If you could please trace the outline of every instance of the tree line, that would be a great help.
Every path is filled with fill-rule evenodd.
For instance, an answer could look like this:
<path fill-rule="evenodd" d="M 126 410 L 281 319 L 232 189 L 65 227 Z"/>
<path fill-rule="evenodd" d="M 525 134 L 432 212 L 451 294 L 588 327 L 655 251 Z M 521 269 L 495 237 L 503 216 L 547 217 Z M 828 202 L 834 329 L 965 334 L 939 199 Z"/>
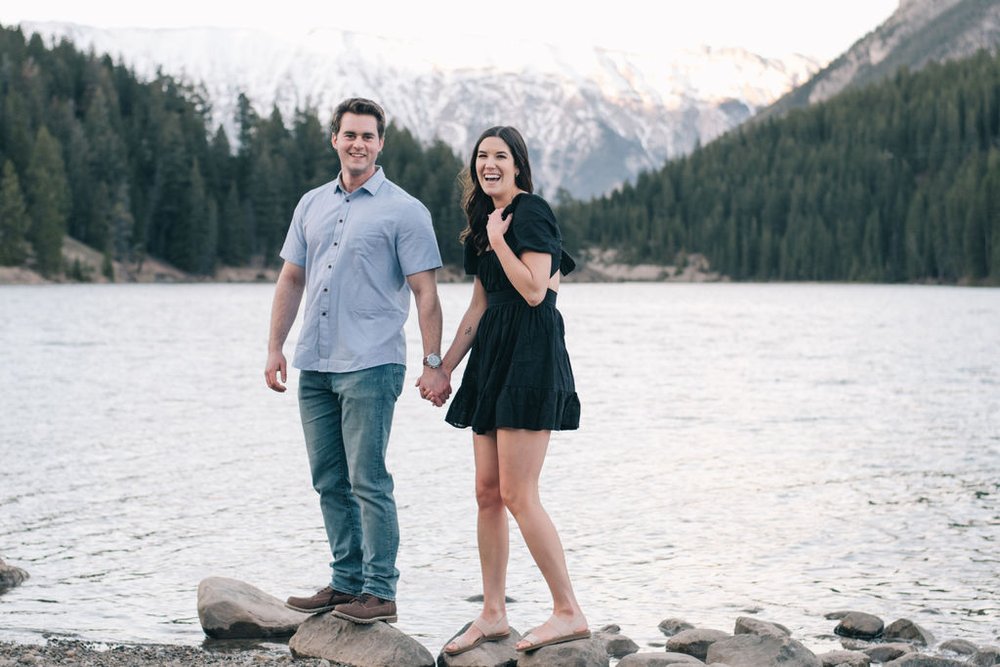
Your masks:
<path fill-rule="evenodd" d="M 713 269 L 739 280 L 819 280 L 1000 283 L 1000 55 L 983 51 L 967 60 L 931 65 L 915 73 L 902 68 L 888 81 L 839 95 L 827 102 L 777 118 L 750 122 L 685 157 L 673 161 L 611 194 L 588 202 L 569 202 L 560 208 L 561 218 L 585 244 L 621 249 L 628 262 L 666 262 L 695 250 L 709 257 Z"/>
<path fill-rule="evenodd" d="M 331 179 L 340 171 L 337 157 L 316 109 L 298 109 L 287 121 L 276 108 L 267 116 L 258 115 L 247 96 L 238 97 L 235 143 L 221 126 L 212 131 L 209 102 L 199 90 L 162 73 L 150 82 L 140 82 L 131 70 L 109 58 L 82 53 L 65 40 L 49 49 L 37 33 L 27 39 L 18 28 L 0 29 L 0 265 L 30 265 L 49 277 L 63 271 L 61 249 L 66 233 L 104 253 L 104 273 L 112 272 L 112 259 L 138 265 L 147 257 L 157 257 L 193 274 L 211 275 L 218 265 L 243 266 L 254 260 L 275 264 L 294 207 L 302 193 Z M 422 201 L 431 212 L 446 263 L 461 264 L 458 236 L 465 223 L 459 206 L 461 161 L 441 142 L 423 148 L 409 132 L 390 125 L 380 162 L 388 176 Z"/>
<path fill-rule="evenodd" d="M 915 73 L 902 69 L 890 80 L 778 118 L 753 121 L 603 197 L 583 202 L 559 193 L 556 210 L 570 248 L 616 249 L 624 262 L 678 263 L 689 253 L 705 254 L 715 270 L 739 280 L 807 280 L 1000 282 L 1000 56 L 982 53 L 968 60 L 929 66 Z M 61 240 L 67 234 L 103 252 L 105 273 L 112 277 L 112 259 L 134 265 L 154 256 L 193 274 L 211 275 L 219 265 L 275 264 L 295 204 L 304 192 L 333 178 L 340 168 L 316 109 L 298 109 L 288 120 L 276 109 L 259 116 L 247 96 L 238 97 L 235 138 L 211 124 L 211 107 L 203 92 L 162 73 L 146 83 L 109 57 L 82 53 L 66 40 L 48 48 L 37 34 L 26 39 L 19 29 L 0 29 L 0 264 L 30 266 L 49 276 L 62 271 Z M 461 266 L 462 254 L 456 237 L 464 226 L 459 179 L 465 163 L 440 141 L 425 148 L 406 130 L 390 126 L 380 161 L 388 176 L 426 204 L 432 215 L 446 265 Z"/>

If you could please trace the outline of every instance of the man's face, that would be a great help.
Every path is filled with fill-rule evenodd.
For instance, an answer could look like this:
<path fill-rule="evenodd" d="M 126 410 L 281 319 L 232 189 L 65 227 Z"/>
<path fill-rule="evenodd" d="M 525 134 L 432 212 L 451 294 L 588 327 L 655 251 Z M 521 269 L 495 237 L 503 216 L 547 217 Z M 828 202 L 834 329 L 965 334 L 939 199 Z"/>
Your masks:
<path fill-rule="evenodd" d="M 340 159 L 342 170 L 354 178 L 369 176 L 374 172 L 377 157 L 383 146 L 384 140 L 379 137 L 376 118 L 371 115 L 361 115 L 348 112 L 342 116 L 339 131 L 332 139 L 332 144 Z"/>

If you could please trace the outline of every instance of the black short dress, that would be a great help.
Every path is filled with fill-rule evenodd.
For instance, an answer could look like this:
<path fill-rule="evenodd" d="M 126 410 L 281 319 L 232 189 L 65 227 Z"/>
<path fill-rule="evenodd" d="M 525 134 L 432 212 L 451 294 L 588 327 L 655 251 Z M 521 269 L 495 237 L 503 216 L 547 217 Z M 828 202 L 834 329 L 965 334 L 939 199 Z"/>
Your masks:
<path fill-rule="evenodd" d="M 499 428 L 518 428 L 534 430 L 571 430 L 579 427 L 580 406 L 569 358 L 565 345 L 563 319 L 556 307 L 556 292 L 548 290 L 543 302 L 535 307 L 529 306 L 509 281 L 494 252 L 477 254 L 471 237 L 465 241 L 465 272 L 478 276 L 487 294 L 488 306 L 479 323 L 461 384 L 447 412 L 446 421 L 459 428 L 471 426 L 475 433 L 484 434 Z M 561 269 L 565 275 L 574 269 L 575 263 L 562 249 L 561 235 L 553 212 L 543 198 L 523 192 L 516 197 L 508 208 L 513 214 L 513 220 L 504 238 L 517 256 L 527 250 L 547 253 L 552 256 L 551 276 Z"/>

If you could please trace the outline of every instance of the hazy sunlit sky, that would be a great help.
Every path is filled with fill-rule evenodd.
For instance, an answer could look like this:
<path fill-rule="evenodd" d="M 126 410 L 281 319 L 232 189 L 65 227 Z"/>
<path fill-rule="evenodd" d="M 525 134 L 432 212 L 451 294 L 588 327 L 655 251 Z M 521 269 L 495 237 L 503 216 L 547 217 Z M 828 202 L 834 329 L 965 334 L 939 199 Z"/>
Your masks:
<path fill-rule="evenodd" d="M 483 49 L 504 50 L 506 36 L 513 34 L 529 39 L 557 43 L 569 41 L 638 52 L 663 50 L 664 46 L 741 46 L 767 57 L 798 53 L 824 60 L 832 59 L 884 20 L 898 7 L 898 0 L 690 0 L 683 1 L 613 0 L 606 2 L 571 2 L 567 0 L 507 0 L 499 2 L 470 2 L 466 0 L 376 0 L 369 2 L 290 0 L 274 3 L 191 0 L 167 0 L 163 2 L 128 2 L 101 0 L 4 0 L 0 6 L 0 24 L 9 25 L 25 20 L 60 20 L 101 27 L 170 27 L 215 26 L 248 27 L 282 31 L 298 31 L 309 26 L 333 27 L 383 35 L 394 35 L 459 30 L 484 36 Z"/>

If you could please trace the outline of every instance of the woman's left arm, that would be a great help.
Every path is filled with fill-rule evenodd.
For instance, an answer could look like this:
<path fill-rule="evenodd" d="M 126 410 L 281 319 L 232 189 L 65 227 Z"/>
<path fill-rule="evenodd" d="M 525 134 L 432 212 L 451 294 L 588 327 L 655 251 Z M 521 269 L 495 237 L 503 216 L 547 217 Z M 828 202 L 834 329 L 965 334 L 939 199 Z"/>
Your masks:
<path fill-rule="evenodd" d="M 505 273 L 513 286 L 530 306 L 538 306 L 544 299 L 549 285 L 552 260 L 551 254 L 528 250 L 517 256 L 503 237 L 510 225 L 513 216 L 502 218 L 502 209 L 496 209 L 489 216 L 487 222 L 487 230 L 490 246 L 496 255 Z"/>

